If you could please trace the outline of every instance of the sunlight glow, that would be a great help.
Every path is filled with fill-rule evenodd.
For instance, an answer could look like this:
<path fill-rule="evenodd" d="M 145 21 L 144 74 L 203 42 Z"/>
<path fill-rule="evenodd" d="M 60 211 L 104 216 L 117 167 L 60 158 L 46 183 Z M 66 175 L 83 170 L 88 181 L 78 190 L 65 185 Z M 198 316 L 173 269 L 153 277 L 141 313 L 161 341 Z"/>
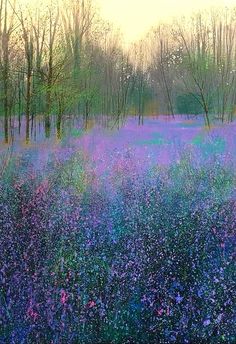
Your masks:
<path fill-rule="evenodd" d="M 102 17 L 111 22 L 121 29 L 122 34 L 123 33 L 125 42 L 128 44 L 133 41 L 140 39 L 151 27 L 162 21 L 170 21 L 173 17 L 187 15 L 191 14 L 191 13 L 200 9 L 206 9 L 210 7 L 223 6 L 223 7 L 236 5 L 236 0 L 199 0 L 195 1 L 187 0 L 95 0 L 100 8 Z"/>
<path fill-rule="evenodd" d="M 229 7 L 236 6 L 236 0 L 193 0 L 195 1 L 187 0 L 90 0 L 98 8 L 102 18 L 111 23 L 116 27 L 119 28 L 123 36 L 124 41 L 127 46 L 133 42 L 142 39 L 151 28 L 161 22 L 170 22 L 174 17 L 188 16 L 197 11 L 207 9 L 218 7 Z M 54 4 L 63 2 L 65 0 L 17 0 L 17 3 L 20 3 L 22 8 L 29 4 L 31 8 L 39 7 L 37 8 L 44 8 L 48 4 L 53 2 Z"/>

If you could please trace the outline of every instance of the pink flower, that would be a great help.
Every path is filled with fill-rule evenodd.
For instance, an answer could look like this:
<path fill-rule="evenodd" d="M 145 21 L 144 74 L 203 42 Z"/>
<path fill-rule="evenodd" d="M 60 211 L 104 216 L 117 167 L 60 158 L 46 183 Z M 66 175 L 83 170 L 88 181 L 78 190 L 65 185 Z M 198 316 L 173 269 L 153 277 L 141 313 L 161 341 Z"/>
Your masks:
<path fill-rule="evenodd" d="M 95 301 L 92 300 L 88 302 L 88 307 L 91 308 L 92 308 L 96 305 Z"/>
<path fill-rule="evenodd" d="M 49 184 L 48 180 L 44 180 L 37 188 L 35 192 L 37 194 L 42 194 L 46 192 L 48 188 Z"/>
<path fill-rule="evenodd" d="M 68 299 L 68 295 L 65 290 L 62 289 L 61 292 L 61 302 L 63 305 L 66 304 L 66 303 Z"/>
<path fill-rule="evenodd" d="M 34 310 L 32 306 L 32 305 L 31 303 L 27 310 L 27 316 L 30 317 L 33 321 L 37 321 L 36 320 L 38 316 L 38 313 L 35 311 Z"/>

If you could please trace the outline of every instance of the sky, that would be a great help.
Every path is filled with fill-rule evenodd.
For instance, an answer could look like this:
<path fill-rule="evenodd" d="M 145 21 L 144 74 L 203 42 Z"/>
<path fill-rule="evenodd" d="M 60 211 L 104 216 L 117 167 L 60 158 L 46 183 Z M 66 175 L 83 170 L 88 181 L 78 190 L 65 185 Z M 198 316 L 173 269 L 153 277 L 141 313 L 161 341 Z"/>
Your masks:
<path fill-rule="evenodd" d="M 120 28 L 125 40 L 126 44 L 129 44 L 134 41 L 142 38 L 151 27 L 161 21 L 170 21 L 173 17 L 187 15 L 199 9 L 203 9 L 211 7 L 222 6 L 229 6 L 236 5 L 236 0 L 95 0 L 100 8 L 100 12 L 103 18 L 112 22 L 116 26 Z"/>

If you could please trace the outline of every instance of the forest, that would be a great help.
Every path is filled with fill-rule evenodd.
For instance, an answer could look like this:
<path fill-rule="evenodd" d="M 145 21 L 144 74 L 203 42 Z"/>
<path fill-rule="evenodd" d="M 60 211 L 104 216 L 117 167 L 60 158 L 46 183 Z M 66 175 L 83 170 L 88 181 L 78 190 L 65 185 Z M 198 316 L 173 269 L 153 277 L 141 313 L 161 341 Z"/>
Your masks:
<path fill-rule="evenodd" d="M 25 140 L 29 140 L 31 127 L 35 117 L 40 114 L 44 116 L 46 134 L 50 134 L 51 116 L 56 117 L 56 124 L 59 135 L 63 117 L 72 113 L 82 115 L 85 120 L 92 114 L 114 115 L 117 119 L 131 113 L 138 115 L 140 122 L 145 114 L 203 114 L 207 126 L 211 126 L 212 116 L 223 121 L 232 121 L 235 111 L 236 97 L 235 93 L 236 81 L 236 41 L 235 36 L 236 8 L 214 9 L 193 14 L 191 18 L 176 19 L 170 24 L 161 24 L 151 29 L 147 36 L 127 49 L 122 46 L 122 38 L 118 29 L 101 19 L 95 5 L 89 0 L 54 2 L 42 9 L 34 6 L 20 6 L 17 1 L 1 0 L 0 11 L 0 66 L 1 114 L 4 119 L 5 142 L 8 142 L 13 120 L 17 122 L 20 131 L 22 118 L 26 121 Z"/>

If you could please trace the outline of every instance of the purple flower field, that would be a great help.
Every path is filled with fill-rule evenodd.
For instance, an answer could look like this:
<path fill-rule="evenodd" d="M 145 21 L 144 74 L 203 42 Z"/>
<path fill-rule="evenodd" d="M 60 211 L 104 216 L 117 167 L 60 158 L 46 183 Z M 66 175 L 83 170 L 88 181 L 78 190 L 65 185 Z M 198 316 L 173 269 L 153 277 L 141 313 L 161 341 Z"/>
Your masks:
<path fill-rule="evenodd" d="M 45 140 L 43 128 L 38 120 L 32 130 L 31 142 L 26 145 L 22 136 L 13 128 L 14 138 L 12 146 L 1 144 L 0 153 L 0 343 L 51 343 L 55 344 L 80 343 L 118 343 L 235 343 L 236 297 L 235 245 L 236 241 L 236 155 L 235 122 L 205 129 L 200 118 L 180 116 L 170 120 L 166 117 L 146 118 L 143 125 L 139 125 L 134 117 L 130 117 L 120 128 L 104 128 L 104 123 L 91 123 L 90 130 L 82 131 L 80 123 L 75 121 L 70 128 L 66 123 L 61 139 L 54 133 Z"/>

